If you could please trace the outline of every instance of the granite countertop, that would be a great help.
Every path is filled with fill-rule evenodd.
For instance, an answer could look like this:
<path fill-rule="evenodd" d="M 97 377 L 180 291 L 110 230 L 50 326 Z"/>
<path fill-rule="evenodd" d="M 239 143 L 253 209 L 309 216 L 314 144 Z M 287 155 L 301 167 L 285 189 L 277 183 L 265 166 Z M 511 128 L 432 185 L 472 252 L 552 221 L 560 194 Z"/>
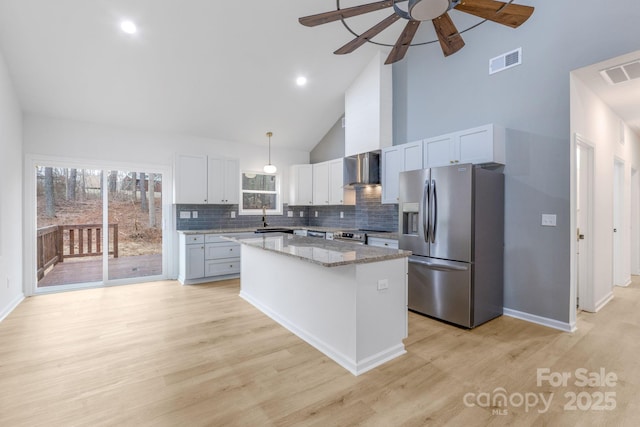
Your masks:
<path fill-rule="evenodd" d="M 353 243 L 312 238 L 283 233 L 271 233 L 266 235 L 259 235 L 255 237 L 227 237 L 228 240 L 232 240 L 242 244 L 298 258 L 302 260 L 327 267 L 332 267 L 364 263 L 370 263 L 411 256 L 410 251 L 360 245 Z"/>
<path fill-rule="evenodd" d="M 238 228 L 228 229 L 217 229 L 195 230 L 177 230 L 177 232 L 183 234 L 187 235 L 200 234 L 214 234 L 237 233 L 255 232 L 257 229 L 261 229 L 262 227 L 257 226 L 255 227 Z M 334 232 L 339 230 L 334 227 L 327 227 L 305 226 L 274 226 L 272 227 L 266 227 L 267 230 L 271 228 L 279 229 L 300 230 L 308 230 L 324 232 Z"/>

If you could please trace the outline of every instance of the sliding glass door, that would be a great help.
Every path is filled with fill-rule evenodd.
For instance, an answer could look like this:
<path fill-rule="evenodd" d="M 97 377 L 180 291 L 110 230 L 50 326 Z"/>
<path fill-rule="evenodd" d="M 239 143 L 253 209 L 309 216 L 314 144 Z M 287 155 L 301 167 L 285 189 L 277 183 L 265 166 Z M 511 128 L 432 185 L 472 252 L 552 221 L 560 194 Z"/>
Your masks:
<path fill-rule="evenodd" d="M 50 166 L 36 166 L 36 217 L 37 288 L 80 286 L 98 286 L 109 283 L 142 281 L 146 278 L 163 276 L 163 236 L 162 199 L 163 191 L 162 174 L 157 172 L 110 170 L 83 168 L 69 168 Z"/>

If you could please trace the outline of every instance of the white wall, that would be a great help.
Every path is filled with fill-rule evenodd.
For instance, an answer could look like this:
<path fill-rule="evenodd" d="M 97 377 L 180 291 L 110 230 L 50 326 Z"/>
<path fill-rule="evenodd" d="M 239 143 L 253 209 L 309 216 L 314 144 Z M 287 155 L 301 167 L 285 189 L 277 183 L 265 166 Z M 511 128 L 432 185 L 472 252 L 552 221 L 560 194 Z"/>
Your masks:
<path fill-rule="evenodd" d="M 0 54 L 0 169 L 3 173 L 3 177 L 0 181 L 0 321 L 23 299 L 22 286 L 22 197 L 22 114 L 2 53 Z"/>
<path fill-rule="evenodd" d="M 614 158 L 621 159 L 624 163 L 623 227 L 620 231 L 623 242 L 622 268 L 625 281 L 630 281 L 631 275 L 631 169 L 640 167 L 640 138 L 625 125 L 625 143 L 620 145 L 620 118 L 578 78 L 572 74 L 571 79 L 571 126 L 572 134 L 578 134 L 594 145 L 594 233 L 593 237 L 594 255 L 593 275 L 594 283 L 594 306 L 597 307 L 611 296 L 613 280 L 613 194 Z"/>

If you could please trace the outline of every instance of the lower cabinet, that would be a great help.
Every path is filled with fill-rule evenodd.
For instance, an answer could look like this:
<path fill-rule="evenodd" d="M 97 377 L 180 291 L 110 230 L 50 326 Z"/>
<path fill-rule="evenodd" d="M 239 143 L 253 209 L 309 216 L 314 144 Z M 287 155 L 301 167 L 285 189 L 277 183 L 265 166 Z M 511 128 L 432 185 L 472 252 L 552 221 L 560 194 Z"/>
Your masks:
<path fill-rule="evenodd" d="M 178 280 L 183 284 L 195 284 L 238 277 L 240 272 L 240 244 L 223 239 L 220 235 L 212 234 L 188 234 L 180 233 L 179 246 L 179 271 Z"/>
<path fill-rule="evenodd" d="M 398 249 L 398 240 L 394 239 L 381 238 L 377 237 L 368 237 L 367 243 L 369 246 L 386 247 L 396 249 Z"/>

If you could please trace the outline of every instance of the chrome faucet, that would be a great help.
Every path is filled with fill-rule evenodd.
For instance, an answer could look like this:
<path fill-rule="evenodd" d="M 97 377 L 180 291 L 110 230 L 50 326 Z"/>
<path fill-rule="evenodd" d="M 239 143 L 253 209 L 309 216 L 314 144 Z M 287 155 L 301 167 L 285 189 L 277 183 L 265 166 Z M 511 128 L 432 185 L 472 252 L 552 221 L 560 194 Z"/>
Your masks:
<path fill-rule="evenodd" d="M 262 209 L 263 213 L 262 218 L 263 228 L 265 228 L 269 225 L 268 224 L 266 221 L 266 209 L 263 205 Z"/>

